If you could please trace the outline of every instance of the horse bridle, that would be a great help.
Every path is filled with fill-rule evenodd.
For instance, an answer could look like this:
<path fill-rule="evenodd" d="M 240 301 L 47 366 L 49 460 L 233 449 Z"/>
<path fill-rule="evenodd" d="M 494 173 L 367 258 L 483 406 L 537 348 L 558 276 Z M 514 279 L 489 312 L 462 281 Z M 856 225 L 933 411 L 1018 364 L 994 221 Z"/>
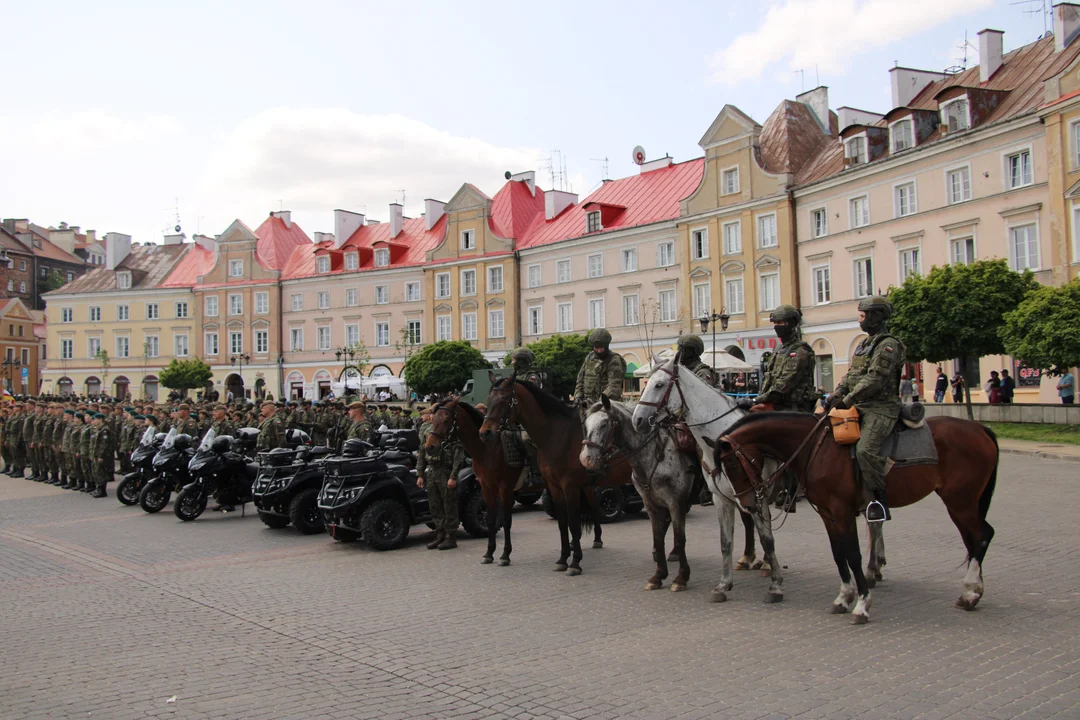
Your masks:
<path fill-rule="evenodd" d="M 685 397 L 678 382 L 678 370 L 680 363 L 676 361 L 673 365 L 675 370 L 668 370 L 663 364 L 657 369 L 671 376 L 671 382 L 660 401 L 654 402 L 639 400 L 637 404 L 656 408 L 658 412 L 662 407 L 667 414 L 658 421 L 655 414 L 649 418 L 649 424 L 654 426 L 666 423 L 672 423 L 676 421 L 666 407 L 673 388 L 679 391 L 680 404 L 684 409 L 686 405 Z M 714 418 L 703 422 L 685 425 L 689 428 L 708 425 L 719 420 L 740 409 L 738 405 L 734 405 Z"/>
<path fill-rule="evenodd" d="M 447 406 L 441 406 L 436 408 L 433 412 L 434 416 L 441 412 L 452 412 L 453 423 L 450 429 L 445 435 L 437 432 L 433 429 L 429 430 L 429 435 L 433 436 L 441 442 L 446 442 L 453 438 L 458 430 L 457 413 L 457 405 L 452 409 Z"/>

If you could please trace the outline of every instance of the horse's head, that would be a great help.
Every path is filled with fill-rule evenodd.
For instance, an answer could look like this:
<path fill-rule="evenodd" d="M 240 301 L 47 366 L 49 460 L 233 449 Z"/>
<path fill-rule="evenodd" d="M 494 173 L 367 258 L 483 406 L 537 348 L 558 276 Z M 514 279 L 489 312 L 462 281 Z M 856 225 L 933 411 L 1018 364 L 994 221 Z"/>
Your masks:
<path fill-rule="evenodd" d="M 515 391 L 515 381 L 512 377 L 498 378 L 494 373 L 489 371 L 489 379 L 491 383 L 491 389 L 486 400 L 487 411 L 480 432 L 481 439 L 486 440 L 496 431 L 506 425 L 517 422 L 517 399 Z"/>
<path fill-rule="evenodd" d="M 681 392 L 673 392 L 677 387 L 679 379 L 679 356 L 677 352 L 674 357 L 663 363 L 655 354 L 652 359 L 652 371 L 648 379 L 647 384 L 638 401 L 633 414 L 633 427 L 640 432 L 645 432 L 649 425 L 653 425 L 664 417 L 674 414 L 680 410 L 682 402 Z"/>
<path fill-rule="evenodd" d="M 606 394 L 601 394 L 601 405 L 594 405 L 585 419 L 583 439 L 579 457 L 582 466 L 589 470 L 598 470 L 603 468 L 611 455 L 615 452 L 620 421 L 619 417 L 612 408 L 612 403 Z"/>
<path fill-rule="evenodd" d="M 457 405 L 459 401 L 455 398 L 440 404 L 433 408 L 432 413 L 431 429 L 425 443 L 426 448 L 437 448 L 443 440 L 451 438 L 457 432 Z"/>

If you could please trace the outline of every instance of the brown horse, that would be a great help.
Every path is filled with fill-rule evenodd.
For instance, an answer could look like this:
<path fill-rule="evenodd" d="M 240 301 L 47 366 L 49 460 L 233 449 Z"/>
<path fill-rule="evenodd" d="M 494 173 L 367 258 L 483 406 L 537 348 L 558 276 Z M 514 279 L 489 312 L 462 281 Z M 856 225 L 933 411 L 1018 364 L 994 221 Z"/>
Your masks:
<path fill-rule="evenodd" d="M 718 468 L 721 464 L 741 503 L 750 509 L 767 497 L 776 477 L 762 478 L 761 468 L 765 458 L 788 461 L 804 486 L 809 503 L 819 512 L 825 525 L 842 584 L 831 611 L 844 614 L 854 607 L 852 622 L 859 625 L 868 622 L 871 597 L 862 569 L 856 522 L 857 513 L 867 504 L 865 494 L 857 480 L 849 446 L 836 445 L 827 429 L 821 427 L 817 417 L 805 414 L 768 412 L 746 416 L 716 441 L 709 440 Z M 938 454 L 938 464 L 894 469 L 888 474 L 888 505 L 893 508 L 911 505 L 935 491 L 944 503 L 965 544 L 968 553 L 966 573 L 957 606 L 972 611 L 983 595 L 982 563 L 995 531 L 986 519 L 997 480 L 998 450 L 996 436 L 989 428 L 970 421 L 945 417 L 927 419 Z"/>
<path fill-rule="evenodd" d="M 486 402 L 488 410 L 480 434 L 485 440 L 497 434 L 498 430 L 510 424 L 519 424 L 526 430 L 537 448 L 540 469 L 555 507 L 560 532 L 561 552 L 554 569 L 572 575 L 581 575 L 580 562 L 582 558 L 580 539 L 583 521 L 586 525 L 592 520 L 597 532 L 594 548 L 601 547 L 599 528 L 594 519 L 596 508 L 595 494 L 589 484 L 589 474 L 581 464 L 578 453 L 584 438 L 579 412 L 533 384 L 508 378 L 499 378 L 490 373 L 492 388 Z M 601 483 L 604 487 L 624 485 L 631 482 L 632 467 L 622 458 L 611 463 Z M 573 556 L 568 566 L 567 561 L 572 552 Z M 582 501 L 587 512 L 583 514 Z"/>

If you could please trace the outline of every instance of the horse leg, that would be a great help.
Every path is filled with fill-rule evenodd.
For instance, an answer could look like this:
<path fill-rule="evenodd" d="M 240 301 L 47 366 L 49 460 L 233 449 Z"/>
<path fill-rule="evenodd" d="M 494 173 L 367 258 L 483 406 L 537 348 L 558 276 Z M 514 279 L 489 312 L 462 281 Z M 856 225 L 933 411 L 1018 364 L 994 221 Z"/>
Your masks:
<path fill-rule="evenodd" d="M 668 569 L 664 549 L 666 532 L 668 524 L 668 520 L 665 509 L 650 503 L 647 508 L 650 519 L 653 537 L 653 558 L 656 565 L 656 571 L 646 584 L 645 590 L 653 590 L 661 588 L 664 580 L 668 577 Z"/>
<path fill-rule="evenodd" d="M 502 505 L 500 511 L 502 525 L 504 529 L 504 548 L 498 563 L 501 567 L 510 565 L 510 557 L 512 550 L 511 534 L 512 516 L 512 509 L 515 501 L 512 489 L 504 490 L 502 501 Z"/>
<path fill-rule="evenodd" d="M 599 505 L 595 495 L 595 491 L 590 489 L 586 491 L 587 493 L 586 498 L 593 521 L 594 536 L 593 549 L 602 549 L 604 546 L 602 539 L 602 526 L 600 520 Z"/>
<path fill-rule="evenodd" d="M 727 600 L 726 592 L 733 588 L 732 570 L 734 525 L 736 509 L 735 504 L 723 494 L 714 496 L 721 537 L 722 565 L 720 581 L 710 594 L 710 602 L 723 602 Z"/>
<path fill-rule="evenodd" d="M 570 553 L 570 547 L 568 531 L 569 526 L 567 508 L 564 499 L 562 503 L 556 502 L 556 512 L 560 535 L 560 555 L 554 569 L 558 572 L 566 571 L 568 567 L 567 563 Z"/>
<path fill-rule="evenodd" d="M 771 525 L 770 509 L 766 505 L 765 509 L 759 508 L 753 514 L 753 520 L 762 542 L 764 557 L 770 568 L 769 573 L 772 580 L 764 600 L 767 603 L 775 603 L 783 600 L 783 590 L 782 586 L 783 580 L 780 570 L 780 566 L 775 554 L 775 543 Z"/>
<path fill-rule="evenodd" d="M 567 496 L 567 513 L 570 536 L 570 547 L 572 554 L 571 560 L 567 572 L 569 576 L 580 575 L 582 571 L 580 563 L 583 556 L 580 543 L 581 533 L 581 514 L 580 497 Z"/>
<path fill-rule="evenodd" d="M 674 539 L 674 548 L 673 553 L 677 555 L 680 568 L 679 572 L 670 587 L 673 592 L 685 591 L 690 575 L 690 569 L 686 555 L 685 546 L 686 542 L 685 529 L 685 514 L 682 507 L 677 504 L 674 510 L 669 509 L 672 520 Z"/>
<path fill-rule="evenodd" d="M 963 582 L 963 592 L 956 602 L 956 606 L 968 611 L 974 610 L 984 593 L 982 566 L 988 546 L 995 532 L 992 526 L 979 518 L 978 508 L 955 509 L 947 505 L 950 517 L 960 532 L 968 552 L 967 570 Z"/>
<path fill-rule="evenodd" d="M 487 549 L 481 560 L 481 564 L 492 564 L 500 521 L 501 508 L 497 507 L 496 501 L 497 497 L 496 493 L 486 488 L 482 487 L 485 503 L 489 510 L 488 517 L 488 540 Z"/>
<path fill-rule="evenodd" d="M 761 563 L 755 563 L 756 555 L 754 531 L 754 523 L 747 513 L 739 512 L 744 528 L 744 553 L 735 566 L 735 570 L 739 571 L 744 570 L 756 569 L 761 567 Z"/>
<path fill-rule="evenodd" d="M 852 624 L 860 625 L 868 623 L 870 619 L 869 612 L 872 602 L 871 594 L 862 570 L 862 560 L 859 542 L 857 523 L 852 519 L 843 537 L 843 541 L 848 565 L 854 577 L 858 596 L 858 600 L 853 611 L 851 620 Z"/>
<path fill-rule="evenodd" d="M 658 521 L 661 525 L 660 531 L 663 537 L 666 538 L 666 534 L 670 524 L 670 520 L 665 509 L 656 505 Z M 666 557 L 666 562 L 674 562 L 678 559 L 673 557 L 674 549 Z M 654 541 L 654 552 L 663 552 L 664 542 L 657 546 Z M 659 558 L 654 555 L 654 562 L 659 562 Z M 658 546 L 661 549 L 657 550 Z"/>
<path fill-rule="evenodd" d="M 842 581 L 839 594 L 832 604 L 831 613 L 836 614 L 845 614 L 850 611 L 856 600 L 856 589 L 851 582 L 851 574 L 848 567 L 846 551 L 843 542 L 842 532 L 837 528 L 829 527 L 828 531 L 832 554 Z"/>
<path fill-rule="evenodd" d="M 871 589 L 875 587 L 877 581 L 882 581 L 881 569 L 886 563 L 884 552 L 883 523 L 867 523 L 869 532 L 869 557 L 866 574 L 868 585 Z"/>

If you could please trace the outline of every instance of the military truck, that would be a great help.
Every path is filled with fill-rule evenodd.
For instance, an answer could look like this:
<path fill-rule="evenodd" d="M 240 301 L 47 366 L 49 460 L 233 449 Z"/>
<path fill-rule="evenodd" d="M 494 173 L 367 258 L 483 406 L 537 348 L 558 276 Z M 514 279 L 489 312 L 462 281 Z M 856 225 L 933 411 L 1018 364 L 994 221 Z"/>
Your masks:
<path fill-rule="evenodd" d="M 473 378 L 467 381 L 461 392 L 461 400 L 473 406 L 479 403 L 485 403 L 491 388 L 489 372 L 494 373 L 498 379 L 510 376 L 513 372 L 513 368 L 497 368 L 490 370 L 485 369 L 473 371 Z M 530 370 L 527 376 L 528 380 L 546 390 L 550 391 L 549 373 L 544 370 Z"/>

